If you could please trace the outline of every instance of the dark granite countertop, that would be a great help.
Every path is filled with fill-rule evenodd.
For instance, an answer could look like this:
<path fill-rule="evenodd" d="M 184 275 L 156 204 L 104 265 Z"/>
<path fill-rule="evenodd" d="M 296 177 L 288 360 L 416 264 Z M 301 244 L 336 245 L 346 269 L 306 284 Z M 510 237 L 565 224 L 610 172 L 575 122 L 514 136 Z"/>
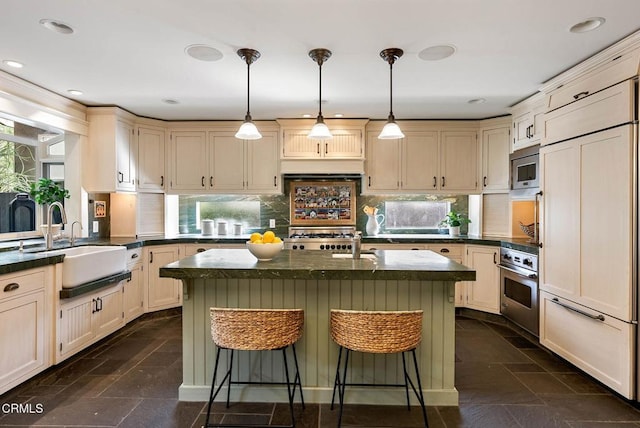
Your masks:
<path fill-rule="evenodd" d="M 538 254 L 538 247 L 533 244 L 529 243 L 527 239 L 478 236 L 465 236 L 453 237 L 441 234 L 382 234 L 374 237 L 364 236 L 362 242 L 366 244 L 385 243 L 412 243 L 435 244 L 441 243 L 456 244 L 469 244 L 499 246 L 507 247 L 534 254 Z M 147 237 L 130 237 L 91 239 L 78 239 L 76 245 L 121 245 L 129 249 L 147 246 L 174 244 L 241 244 L 248 240 L 249 235 L 206 236 L 192 234 L 190 235 L 171 235 Z M 51 264 L 62 263 L 63 255 L 52 256 L 39 252 L 44 250 L 44 242 L 42 238 L 36 239 L 23 240 L 24 252 L 18 251 L 20 241 L 7 241 L 0 243 L 0 274 L 9 273 Z M 69 240 L 54 241 L 54 249 L 69 247 Z"/>
<path fill-rule="evenodd" d="M 324 280 L 357 279 L 445 281 L 475 280 L 475 271 L 430 251 L 396 250 L 378 250 L 374 252 L 376 259 L 362 258 L 357 260 L 342 258 L 333 258 L 331 253 L 315 251 L 297 251 L 283 250 L 270 261 L 259 262 L 247 249 L 212 249 L 177 261 L 160 268 L 160 276 L 182 279 L 209 278 L 270 279 L 311 279 Z"/>

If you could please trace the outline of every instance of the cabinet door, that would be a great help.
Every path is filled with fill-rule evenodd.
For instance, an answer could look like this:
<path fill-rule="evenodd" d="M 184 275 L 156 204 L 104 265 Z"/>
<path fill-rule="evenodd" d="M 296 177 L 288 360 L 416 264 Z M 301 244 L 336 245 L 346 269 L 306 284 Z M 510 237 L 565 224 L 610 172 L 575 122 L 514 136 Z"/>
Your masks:
<path fill-rule="evenodd" d="M 421 191 L 436 190 L 438 187 L 439 144 L 437 131 L 430 132 L 406 132 L 405 137 L 402 142 L 402 174 L 401 187 L 405 190 L 416 190 Z"/>
<path fill-rule="evenodd" d="M 532 111 L 528 109 L 514 114 L 513 121 L 513 149 L 516 150 L 530 145 L 530 137 L 534 122 Z"/>
<path fill-rule="evenodd" d="M 364 156 L 362 131 L 358 130 L 336 130 L 332 132 L 333 138 L 329 140 L 321 142 L 321 153 L 323 157 L 330 158 L 356 158 L 360 159 Z"/>
<path fill-rule="evenodd" d="M 170 189 L 175 190 L 205 190 L 208 185 L 208 165 L 206 133 L 203 131 L 173 131 L 170 137 L 171 153 L 172 157 L 171 162 L 171 172 Z"/>
<path fill-rule="evenodd" d="M 395 190 L 399 189 L 400 173 L 400 150 L 401 140 L 381 140 L 377 139 L 377 133 L 368 132 L 368 140 L 371 142 L 367 148 L 366 172 L 367 170 L 366 185 L 367 189 L 376 191 L 383 190 Z"/>
<path fill-rule="evenodd" d="M 483 173 L 483 178 L 482 185 L 483 193 L 500 192 L 509 192 L 509 171 L 510 167 L 509 154 L 509 127 L 492 129 L 482 131 Z"/>
<path fill-rule="evenodd" d="M 443 131 L 441 135 L 441 163 L 440 168 L 441 174 L 440 190 L 453 191 L 471 192 L 477 190 L 478 172 L 478 148 L 477 135 L 475 131 Z"/>
<path fill-rule="evenodd" d="M 244 151 L 245 145 L 244 141 L 236 138 L 233 132 L 224 132 L 216 131 L 209 133 L 210 153 L 210 175 L 207 179 L 210 188 L 217 191 L 242 190 L 245 188 L 245 155 Z"/>
<path fill-rule="evenodd" d="M 136 146 L 134 138 L 134 130 L 132 125 L 122 121 L 117 121 L 116 138 L 117 174 L 116 189 L 121 190 L 130 191 L 135 190 L 135 165 L 137 153 L 136 152 Z"/>
<path fill-rule="evenodd" d="M 580 146 L 580 240 L 575 244 L 579 245 L 580 287 L 580 303 L 620 319 L 628 321 L 632 319 L 633 299 L 633 263 L 632 254 L 634 229 L 633 218 L 634 191 L 633 130 L 631 125 L 600 132 L 578 139 L 574 142 Z"/>
<path fill-rule="evenodd" d="M 466 265 L 476 270 L 476 281 L 468 281 L 466 284 L 466 307 L 483 311 L 494 313 L 499 313 L 500 288 L 499 275 L 499 271 L 497 265 L 499 258 L 499 247 L 477 246 L 467 245 Z"/>
<path fill-rule="evenodd" d="M 285 129 L 283 132 L 283 158 L 320 158 L 322 155 L 321 141 L 310 139 L 307 136 L 310 130 L 310 128 L 306 130 L 296 129 Z"/>
<path fill-rule="evenodd" d="M 44 368 L 48 361 L 45 355 L 45 329 L 44 290 L 18 297 L 14 299 L 4 299 L 0 306 L 0 354 L 0 395 Z"/>
<path fill-rule="evenodd" d="M 59 317 L 57 355 L 56 362 L 63 360 L 91 343 L 94 337 L 94 333 L 92 323 L 92 317 L 96 310 L 96 301 L 94 295 L 86 295 L 61 302 L 60 312 Z"/>
<path fill-rule="evenodd" d="M 155 246 L 147 250 L 148 254 L 148 266 L 147 273 L 148 297 L 147 308 L 152 311 L 180 306 L 182 302 L 182 288 L 181 281 L 170 278 L 159 278 L 159 268 L 167 264 L 178 260 L 180 256 L 178 246 Z"/>
<path fill-rule="evenodd" d="M 164 190 L 165 180 L 165 130 L 144 127 L 140 126 L 138 129 L 138 189 L 146 191 Z"/>
<path fill-rule="evenodd" d="M 245 142 L 247 155 L 247 168 L 246 170 L 247 190 L 256 191 L 260 193 L 280 193 L 281 187 L 279 178 L 278 140 L 278 136 L 277 132 L 263 132 L 263 138 L 259 140 L 250 140 Z"/>
<path fill-rule="evenodd" d="M 571 299 L 576 299 L 579 293 L 579 219 L 580 207 L 578 198 L 580 193 L 578 181 L 579 177 L 578 150 L 574 142 L 570 141 L 541 148 L 540 153 L 540 184 L 543 194 L 540 202 L 542 215 L 540 221 L 540 228 L 542 239 L 542 246 L 540 250 L 540 289 Z"/>
<path fill-rule="evenodd" d="M 125 324 L 131 321 L 144 313 L 144 291 L 143 287 L 144 283 L 143 278 L 142 264 L 140 263 L 128 267 L 131 273 L 131 278 L 123 283 L 123 302 L 125 317 Z"/>
<path fill-rule="evenodd" d="M 97 340 L 115 331 L 124 325 L 123 298 L 122 282 L 118 285 L 107 289 L 96 296 L 97 304 L 97 312 L 95 312 L 93 321 L 94 339 Z"/>

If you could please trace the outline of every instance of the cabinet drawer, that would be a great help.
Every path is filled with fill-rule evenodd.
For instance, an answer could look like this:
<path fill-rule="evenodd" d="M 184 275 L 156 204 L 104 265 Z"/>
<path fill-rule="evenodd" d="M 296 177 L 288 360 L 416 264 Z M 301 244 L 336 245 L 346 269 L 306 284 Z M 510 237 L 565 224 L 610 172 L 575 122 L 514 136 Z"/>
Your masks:
<path fill-rule="evenodd" d="M 440 245 L 436 244 L 428 244 L 427 249 L 454 260 L 457 261 L 462 259 L 463 255 L 463 245 L 455 245 L 457 244 L 452 245 L 444 244 Z"/>
<path fill-rule="evenodd" d="M 579 101 L 548 113 L 545 116 L 543 145 L 561 141 L 632 121 L 634 109 L 634 80 L 628 80 L 584 98 Z"/>
<path fill-rule="evenodd" d="M 591 94 L 615 84 L 631 78 L 638 74 L 639 52 L 632 52 L 613 60 L 598 70 L 581 79 L 566 85 L 552 92 L 547 95 L 546 104 L 546 111 L 549 112 L 563 106 L 571 103 L 584 96 Z"/>
<path fill-rule="evenodd" d="M 22 295 L 30 292 L 44 288 L 45 284 L 45 272 L 43 268 L 38 270 L 33 270 L 0 276 L 0 287 L 3 291 L 0 295 L 0 301 L 9 298 Z"/>
<path fill-rule="evenodd" d="M 127 266 L 129 267 L 141 262 L 142 262 L 142 247 L 138 247 L 140 248 L 135 248 L 127 250 Z"/>
<path fill-rule="evenodd" d="M 542 291 L 540 295 L 540 343 L 627 398 L 634 398 L 631 384 L 633 363 L 631 346 L 633 342 L 633 326 L 614 318 L 600 314 L 588 308 L 546 292 Z M 599 316 L 603 319 L 593 318 Z"/>

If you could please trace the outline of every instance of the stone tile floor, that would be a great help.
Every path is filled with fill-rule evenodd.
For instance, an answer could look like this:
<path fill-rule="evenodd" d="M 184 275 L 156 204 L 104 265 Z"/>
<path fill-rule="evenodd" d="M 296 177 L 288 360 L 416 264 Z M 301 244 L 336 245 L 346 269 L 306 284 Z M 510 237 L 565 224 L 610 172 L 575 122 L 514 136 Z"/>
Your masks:
<path fill-rule="evenodd" d="M 181 381 L 181 319 L 179 311 L 166 311 L 145 316 L 78 355 L 4 394 L 1 398 L 0 426 L 77 427 L 178 427 L 201 427 L 204 423 L 206 403 L 177 402 L 177 389 Z M 581 428 L 604 427 L 640 427 L 640 411 L 568 364 L 537 346 L 508 326 L 459 316 L 456 331 L 456 385 L 460 393 L 460 407 L 427 407 L 431 428 L 446 427 L 562 427 Z M 419 427 L 423 423 L 418 407 L 408 412 L 404 406 L 345 406 L 343 427 Z M 258 423 L 284 424 L 288 422 L 288 408 L 285 404 L 235 403 L 229 408 L 215 404 L 215 419 L 243 424 Z M 326 405 L 308 404 L 304 411 L 297 405 L 297 427 L 335 427 L 337 413 Z M 10 404 L 21 404 L 23 412 L 10 412 Z"/>

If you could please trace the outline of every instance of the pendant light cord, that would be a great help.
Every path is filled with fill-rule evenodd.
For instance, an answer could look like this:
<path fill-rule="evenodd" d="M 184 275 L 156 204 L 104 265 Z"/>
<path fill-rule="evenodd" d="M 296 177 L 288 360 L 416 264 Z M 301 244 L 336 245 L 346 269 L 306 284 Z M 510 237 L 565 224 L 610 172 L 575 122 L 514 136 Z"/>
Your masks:
<path fill-rule="evenodd" d="M 319 118 L 322 118 L 322 112 L 321 108 L 322 98 L 322 65 L 323 61 L 319 60 L 318 62 L 319 66 L 319 115 L 318 113 Z"/>
<path fill-rule="evenodd" d="M 251 120 L 250 109 L 250 69 L 251 61 L 247 59 L 247 108 L 247 112 L 245 118 L 245 120 Z"/>
<path fill-rule="evenodd" d="M 390 70 L 390 110 L 389 117 L 392 118 L 394 117 L 393 112 L 392 106 L 393 94 L 393 60 L 391 60 L 390 62 L 389 60 Z"/>

